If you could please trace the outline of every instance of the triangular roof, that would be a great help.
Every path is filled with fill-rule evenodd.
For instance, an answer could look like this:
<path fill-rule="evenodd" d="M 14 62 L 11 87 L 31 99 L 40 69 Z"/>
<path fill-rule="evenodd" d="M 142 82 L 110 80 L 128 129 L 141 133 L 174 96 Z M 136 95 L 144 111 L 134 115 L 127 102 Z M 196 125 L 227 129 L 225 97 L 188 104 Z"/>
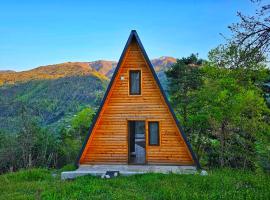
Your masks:
<path fill-rule="evenodd" d="M 76 166 L 78 166 L 81 157 L 88 141 L 91 135 L 93 129 L 101 112 L 101 111 L 109 93 L 114 82 L 117 74 L 123 61 L 125 55 L 129 46 L 134 38 L 137 42 L 145 60 L 147 63 L 158 86 L 165 101 L 176 123 L 180 133 L 186 144 L 197 167 L 197 168 L 201 168 L 200 163 L 199 163 L 195 154 L 193 151 L 191 146 L 177 118 L 170 104 L 164 91 L 156 74 L 152 64 L 145 50 L 137 33 L 136 30 L 132 30 L 127 41 L 116 68 L 110 82 L 108 86 L 105 94 L 103 98 L 100 106 L 98 110 L 92 123 L 88 133 L 82 146 L 81 150 L 79 154 L 76 162 Z"/>

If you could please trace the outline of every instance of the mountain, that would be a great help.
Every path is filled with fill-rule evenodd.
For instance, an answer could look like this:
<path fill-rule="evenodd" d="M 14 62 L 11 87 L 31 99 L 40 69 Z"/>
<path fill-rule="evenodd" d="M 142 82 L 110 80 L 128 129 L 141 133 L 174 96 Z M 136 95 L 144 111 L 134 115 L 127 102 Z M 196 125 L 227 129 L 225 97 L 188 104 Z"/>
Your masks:
<path fill-rule="evenodd" d="M 89 66 L 93 69 L 94 69 L 99 72 L 99 73 L 108 77 L 111 77 L 111 75 L 113 72 L 117 64 L 117 62 L 113 61 L 98 60 L 98 61 L 89 62 Z"/>
<path fill-rule="evenodd" d="M 176 59 L 172 57 L 164 56 L 156 59 L 151 60 L 151 62 L 154 67 L 156 71 L 157 72 L 162 71 L 166 71 L 172 64 L 176 63 Z"/>
<path fill-rule="evenodd" d="M 53 65 L 43 66 L 27 71 L 17 72 L 10 71 L 6 71 L 3 73 L 0 72 L 0 83 L 1 85 L 6 84 L 13 84 L 17 82 L 25 82 L 33 80 L 37 80 L 56 79 L 65 77 L 80 76 L 94 76 L 98 77 L 102 79 L 108 80 L 106 76 L 99 72 L 87 62 L 66 62 L 68 63 L 57 64 Z"/>
<path fill-rule="evenodd" d="M 152 65 L 153 65 L 159 79 L 166 93 L 167 89 L 167 78 L 165 74 L 165 71 L 169 69 L 167 68 L 170 68 L 172 64 L 176 63 L 176 59 L 172 57 L 164 56 L 159 58 L 151 60 Z"/>
<path fill-rule="evenodd" d="M 67 126 L 70 122 L 72 116 L 85 107 L 97 108 L 101 102 L 104 92 L 118 62 L 112 61 L 99 60 L 91 62 L 70 62 L 52 65 L 38 67 L 31 70 L 19 72 L 9 71 L 0 72 L 0 130 L 11 133 L 17 132 L 20 130 L 22 111 L 23 109 L 27 111 L 28 115 L 39 121 L 42 126 L 46 127 L 55 132 L 62 126 Z M 166 77 L 164 72 L 177 60 L 171 57 L 162 57 L 157 59 L 153 59 L 152 62 L 162 84 L 166 89 Z"/>

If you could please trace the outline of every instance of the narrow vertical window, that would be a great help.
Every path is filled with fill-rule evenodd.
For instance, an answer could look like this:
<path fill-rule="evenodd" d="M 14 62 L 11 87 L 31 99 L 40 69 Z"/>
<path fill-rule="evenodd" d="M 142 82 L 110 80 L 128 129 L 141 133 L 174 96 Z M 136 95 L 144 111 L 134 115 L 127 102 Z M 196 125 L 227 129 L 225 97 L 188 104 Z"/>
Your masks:
<path fill-rule="evenodd" d="M 129 91 L 130 95 L 140 95 L 141 93 L 141 71 L 139 70 L 130 70 L 129 75 Z"/>
<path fill-rule="evenodd" d="M 148 122 L 149 141 L 149 145 L 159 145 L 160 141 L 159 134 L 159 122 Z"/>

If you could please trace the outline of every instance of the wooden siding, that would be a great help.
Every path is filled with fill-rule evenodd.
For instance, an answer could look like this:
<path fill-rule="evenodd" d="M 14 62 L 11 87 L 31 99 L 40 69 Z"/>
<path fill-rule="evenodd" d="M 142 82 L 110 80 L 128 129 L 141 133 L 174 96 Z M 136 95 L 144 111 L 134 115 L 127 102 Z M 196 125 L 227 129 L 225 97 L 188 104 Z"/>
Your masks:
<path fill-rule="evenodd" d="M 136 41 L 132 41 L 129 46 L 126 54 L 113 84 L 88 141 L 80 159 L 80 164 L 115 163 L 128 164 L 128 120 L 145 120 L 146 132 L 146 159 L 148 164 L 164 164 L 195 165 L 191 155 L 183 139 L 180 134 L 176 124 L 166 104 L 151 72 Z M 141 95 L 129 95 L 129 70 L 141 70 Z M 160 125 L 160 146 L 148 146 L 148 121 L 159 121 Z M 123 81 L 120 77 L 124 77 Z"/>

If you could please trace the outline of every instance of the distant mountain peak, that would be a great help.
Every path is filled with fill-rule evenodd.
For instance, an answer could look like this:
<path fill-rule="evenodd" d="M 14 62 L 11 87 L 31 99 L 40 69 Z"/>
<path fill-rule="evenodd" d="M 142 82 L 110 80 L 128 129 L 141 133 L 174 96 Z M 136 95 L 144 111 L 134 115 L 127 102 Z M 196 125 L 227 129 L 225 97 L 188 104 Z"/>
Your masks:
<path fill-rule="evenodd" d="M 166 71 L 169 67 L 176 62 L 176 58 L 171 57 L 167 56 L 162 56 L 162 57 L 151 60 L 152 63 L 154 67 L 157 72 L 160 71 Z"/>
<path fill-rule="evenodd" d="M 115 61 L 99 60 L 95 61 L 89 62 L 89 66 L 93 69 L 94 69 L 103 75 L 108 76 L 112 69 L 114 69 L 117 64 L 117 62 Z"/>
<path fill-rule="evenodd" d="M 177 60 L 173 57 L 169 56 L 162 56 L 156 59 L 165 60 L 172 60 L 176 61 Z"/>

